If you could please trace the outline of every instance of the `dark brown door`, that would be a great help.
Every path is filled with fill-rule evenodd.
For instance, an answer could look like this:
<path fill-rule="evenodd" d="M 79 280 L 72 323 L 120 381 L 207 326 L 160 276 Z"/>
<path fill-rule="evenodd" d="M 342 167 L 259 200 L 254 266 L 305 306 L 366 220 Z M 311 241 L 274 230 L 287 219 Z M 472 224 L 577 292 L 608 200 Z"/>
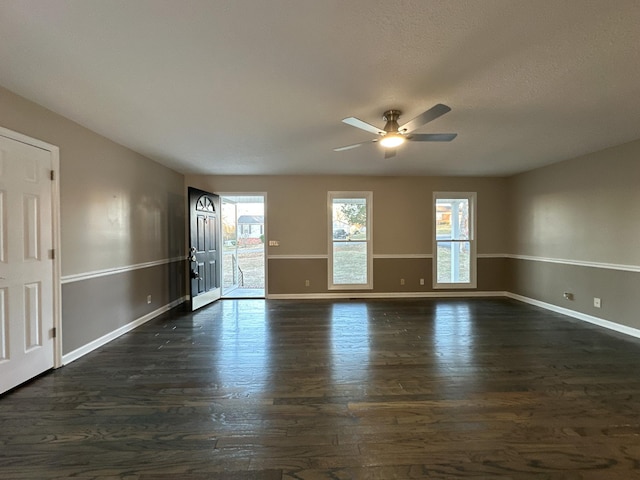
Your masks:
<path fill-rule="evenodd" d="M 220 201 L 217 195 L 190 187 L 188 188 L 189 201 L 190 241 L 189 259 L 190 289 L 192 310 L 195 310 L 220 298 L 221 294 L 220 281 L 221 276 L 220 267 L 220 252 L 219 245 L 220 223 Z"/>

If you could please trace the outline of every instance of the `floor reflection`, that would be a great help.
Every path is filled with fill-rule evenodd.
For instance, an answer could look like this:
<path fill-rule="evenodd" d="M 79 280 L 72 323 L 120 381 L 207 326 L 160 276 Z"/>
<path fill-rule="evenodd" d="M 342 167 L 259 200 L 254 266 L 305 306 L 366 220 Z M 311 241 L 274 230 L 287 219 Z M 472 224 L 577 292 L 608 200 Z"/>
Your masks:
<path fill-rule="evenodd" d="M 465 303 L 437 303 L 435 307 L 434 328 L 432 339 L 432 344 L 436 354 L 436 362 L 441 369 L 465 366 L 473 366 L 474 358 L 474 337 L 473 333 L 474 325 L 469 305 Z"/>
<path fill-rule="evenodd" d="M 268 312 L 265 300 L 251 300 L 245 301 L 223 300 L 219 302 L 220 311 L 218 317 L 214 321 L 218 323 L 215 333 L 216 337 L 216 347 L 213 352 L 214 356 L 213 365 L 216 370 L 212 373 L 220 384 L 226 387 L 237 387 L 245 394 L 262 391 L 268 383 L 270 366 L 271 346 L 270 331 L 268 327 Z"/>
<path fill-rule="evenodd" d="M 368 306 L 363 303 L 333 303 L 331 311 L 331 374 L 333 382 L 337 384 L 344 383 L 362 382 L 368 376 L 370 347 L 369 318 Z"/>

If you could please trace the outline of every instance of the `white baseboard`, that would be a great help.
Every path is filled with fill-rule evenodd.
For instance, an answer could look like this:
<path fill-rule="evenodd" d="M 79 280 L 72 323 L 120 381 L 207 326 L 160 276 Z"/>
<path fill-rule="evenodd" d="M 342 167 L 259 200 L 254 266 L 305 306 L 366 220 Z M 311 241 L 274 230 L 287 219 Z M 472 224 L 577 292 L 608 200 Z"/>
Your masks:
<path fill-rule="evenodd" d="M 175 307 L 186 301 L 187 297 L 182 297 L 149 313 L 93 341 L 62 356 L 62 365 L 66 365 L 76 360 L 113 340 Z"/>
<path fill-rule="evenodd" d="M 630 327 L 597 317 L 572 310 L 545 302 L 508 292 L 505 292 L 505 296 L 516 300 L 536 306 L 594 324 L 611 330 L 638 338 L 640 338 L 640 329 Z"/>
<path fill-rule="evenodd" d="M 311 300 L 320 299 L 324 300 L 339 299 L 348 299 L 352 298 L 361 299 L 387 299 L 391 298 L 395 299 L 412 298 L 453 298 L 486 297 L 505 297 L 507 292 L 501 291 L 437 291 L 435 292 L 381 292 L 377 293 L 367 292 L 353 292 L 349 293 L 343 292 L 319 293 L 305 294 L 268 294 L 267 299 L 288 300 Z"/>

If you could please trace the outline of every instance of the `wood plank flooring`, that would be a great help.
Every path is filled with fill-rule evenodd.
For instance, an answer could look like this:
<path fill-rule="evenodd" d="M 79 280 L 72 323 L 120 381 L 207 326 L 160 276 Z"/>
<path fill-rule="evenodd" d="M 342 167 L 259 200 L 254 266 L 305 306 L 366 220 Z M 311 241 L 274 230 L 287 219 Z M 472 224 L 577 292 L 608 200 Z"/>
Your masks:
<path fill-rule="evenodd" d="M 62 369 L 48 374 L 0 398 L 0 479 L 125 479 L 129 480 L 368 479 L 474 478 L 479 479 L 631 479 L 640 475 L 640 341 L 508 299 L 327 301 L 224 300 L 196 313 L 169 312 Z"/>

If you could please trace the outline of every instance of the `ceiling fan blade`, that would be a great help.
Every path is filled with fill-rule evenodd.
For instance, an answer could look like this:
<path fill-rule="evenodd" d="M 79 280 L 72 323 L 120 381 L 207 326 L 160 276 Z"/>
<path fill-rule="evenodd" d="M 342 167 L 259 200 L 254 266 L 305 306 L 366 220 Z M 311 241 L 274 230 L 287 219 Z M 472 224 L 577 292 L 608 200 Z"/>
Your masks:
<path fill-rule="evenodd" d="M 347 117 L 342 120 L 343 123 L 347 124 L 352 126 L 366 131 L 378 135 L 382 135 L 386 133 L 377 127 L 376 127 L 357 118 L 353 117 Z"/>
<path fill-rule="evenodd" d="M 337 152 L 349 150 L 370 143 L 376 142 L 379 140 L 377 139 L 376 139 L 368 141 L 344 146 L 335 148 L 333 150 Z"/>
<path fill-rule="evenodd" d="M 395 157 L 397 151 L 395 150 L 397 149 L 386 149 L 385 152 L 384 158 L 386 159 L 390 158 Z"/>
<path fill-rule="evenodd" d="M 458 135 L 455 133 L 437 133 L 435 134 L 414 134 L 406 135 L 406 139 L 410 141 L 414 141 L 423 142 L 427 141 L 438 142 L 445 142 L 452 141 Z"/>
<path fill-rule="evenodd" d="M 446 105 L 442 104 L 438 104 L 419 115 L 413 119 L 401 126 L 400 126 L 398 131 L 402 133 L 408 133 L 413 131 L 429 122 L 430 122 L 445 114 L 452 109 Z"/>

